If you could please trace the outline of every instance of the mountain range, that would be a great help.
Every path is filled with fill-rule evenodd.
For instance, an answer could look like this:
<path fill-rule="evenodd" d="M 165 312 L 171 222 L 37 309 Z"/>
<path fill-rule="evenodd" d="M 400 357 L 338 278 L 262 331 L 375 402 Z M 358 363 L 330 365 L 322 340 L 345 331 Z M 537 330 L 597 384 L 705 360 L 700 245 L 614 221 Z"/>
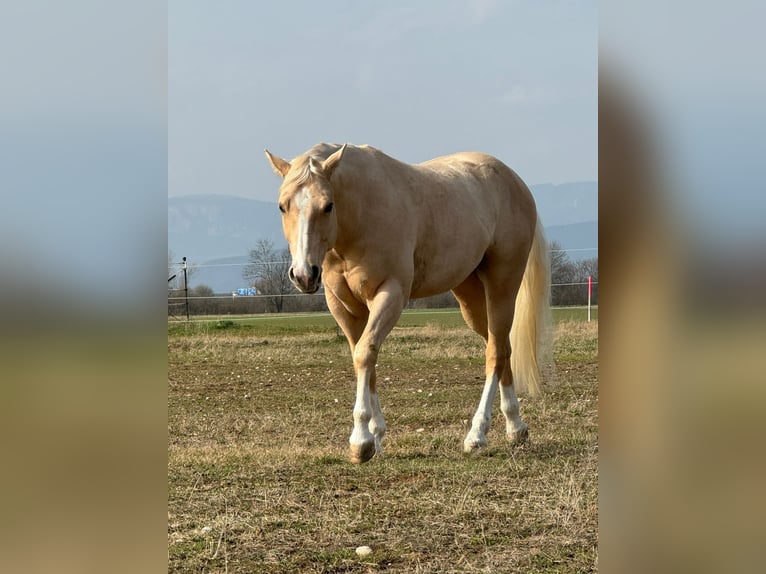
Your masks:
<path fill-rule="evenodd" d="M 216 293 L 228 293 L 245 285 L 241 275 L 243 265 L 247 263 L 249 251 L 258 239 L 269 239 L 279 248 L 286 246 L 276 203 L 231 196 L 213 194 L 168 197 L 168 247 L 177 261 L 186 256 L 191 265 L 197 267 L 190 280 L 190 287 L 202 284 L 210 286 Z M 598 183 L 593 181 L 556 184 L 530 185 L 549 240 L 558 242 L 568 253 L 571 259 L 576 260 L 597 256 L 598 234 Z"/>

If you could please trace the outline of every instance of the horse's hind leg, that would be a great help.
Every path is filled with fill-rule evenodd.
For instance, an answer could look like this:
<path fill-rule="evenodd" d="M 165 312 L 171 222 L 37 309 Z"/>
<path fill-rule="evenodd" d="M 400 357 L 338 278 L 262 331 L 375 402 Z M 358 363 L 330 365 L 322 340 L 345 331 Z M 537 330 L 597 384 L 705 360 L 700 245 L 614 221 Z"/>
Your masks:
<path fill-rule="evenodd" d="M 528 426 L 520 417 L 519 404 L 515 392 L 510 366 L 507 370 L 508 376 L 502 378 L 500 382 L 501 400 L 501 409 L 506 421 L 506 435 L 508 440 L 513 444 L 522 443 L 528 438 Z"/>
<path fill-rule="evenodd" d="M 523 274 L 519 274 L 507 282 L 496 287 L 499 291 L 494 298 L 490 295 L 489 299 L 496 302 L 489 306 L 490 331 L 495 330 L 497 336 L 495 340 L 497 348 L 503 350 L 496 353 L 495 364 L 496 372 L 499 372 L 501 402 L 500 407 L 506 421 L 506 436 L 511 443 L 520 443 L 528 438 L 528 425 L 522 421 L 520 415 L 519 404 L 516 396 L 510 362 L 510 356 L 513 351 L 510 344 L 510 330 L 514 315 L 516 298 Z"/>
<path fill-rule="evenodd" d="M 515 442 L 527 437 L 527 425 L 520 420 L 518 404 L 513 387 L 513 378 L 510 365 L 510 331 L 514 313 L 516 294 L 521 281 L 521 275 L 517 273 L 510 276 L 499 276 L 498 271 L 481 273 L 481 280 L 484 288 L 486 315 L 486 334 L 485 369 L 486 377 L 481 399 L 472 421 L 472 426 L 464 441 L 464 451 L 469 452 L 487 445 L 486 436 L 490 426 L 493 401 L 499 385 L 501 390 L 501 409 L 505 417 L 507 436 Z"/>
<path fill-rule="evenodd" d="M 460 305 L 461 313 L 468 326 L 483 338 L 486 344 L 488 336 L 487 309 L 486 304 L 485 292 L 483 284 L 474 271 L 463 283 L 453 289 L 452 292 Z"/>
<path fill-rule="evenodd" d="M 452 291 L 460 305 L 461 313 L 468 326 L 483 338 L 487 344 L 488 338 L 488 323 L 486 297 L 484 286 L 477 274 L 473 273 L 461 284 Z M 492 403 L 497 390 L 497 380 L 488 376 L 483 391 L 479 406 L 472 420 L 471 428 L 464 441 L 464 452 L 470 452 L 487 445 L 486 434 L 490 429 Z"/>

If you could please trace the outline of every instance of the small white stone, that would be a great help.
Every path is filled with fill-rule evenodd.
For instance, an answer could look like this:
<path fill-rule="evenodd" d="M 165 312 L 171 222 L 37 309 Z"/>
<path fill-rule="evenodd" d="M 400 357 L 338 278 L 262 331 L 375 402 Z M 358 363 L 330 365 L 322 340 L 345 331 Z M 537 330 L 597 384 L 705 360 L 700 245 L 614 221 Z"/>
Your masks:
<path fill-rule="evenodd" d="M 356 554 L 361 557 L 370 555 L 373 552 L 370 546 L 360 546 L 356 548 Z"/>
<path fill-rule="evenodd" d="M 202 533 L 200 534 L 206 534 L 212 531 L 212 529 L 210 526 L 206 526 L 202 528 L 201 528 L 200 532 Z"/>
<path fill-rule="evenodd" d="M 420 433 L 424 432 L 425 429 L 424 428 L 423 428 L 416 429 L 415 433 Z"/>

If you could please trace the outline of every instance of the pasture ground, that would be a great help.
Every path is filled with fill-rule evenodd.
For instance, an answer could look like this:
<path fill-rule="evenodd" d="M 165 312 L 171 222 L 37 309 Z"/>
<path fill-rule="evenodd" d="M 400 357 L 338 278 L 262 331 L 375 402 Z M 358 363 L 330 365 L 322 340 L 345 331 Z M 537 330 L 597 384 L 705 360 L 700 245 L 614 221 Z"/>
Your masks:
<path fill-rule="evenodd" d="M 521 398 L 522 416 L 530 427 L 530 442 L 510 448 L 504 439 L 504 424 L 497 400 L 487 449 L 477 455 L 463 455 L 460 447 L 483 386 L 483 342 L 463 324 L 458 313 L 449 311 L 408 313 L 387 339 L 379 358 L 378 377 L 381 400 L 388 427 L 384 456 L 363 465 L 351 465 L 347 457 L 355 385 L 349 349 L 328 316 L 272 317 L 241 320 L 213 319 L 189 323 L 169 322 L 168 560 L 170 572 L 588 572 L 597 570 L 598 398 L 598 325 L 582 321 L 584 310 L 555 310 L 554 380 L 541 398 Z M 373 554 L 358 558 L 355 547 L 369 545 Z"/>

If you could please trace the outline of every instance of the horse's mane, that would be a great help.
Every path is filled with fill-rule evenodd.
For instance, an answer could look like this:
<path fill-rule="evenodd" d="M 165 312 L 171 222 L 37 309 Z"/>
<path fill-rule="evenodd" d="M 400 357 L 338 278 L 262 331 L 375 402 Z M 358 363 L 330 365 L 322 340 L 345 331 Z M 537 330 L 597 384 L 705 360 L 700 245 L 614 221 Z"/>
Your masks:
<path fill-rule="evenodd" d="M 308 156 L 306 156 L 304 164 L 296 168 L 296 159 L 291 162 L 293 167 L 288 174 L 285 180 L 285 185 L 292 184 L 290 185 L 300 186 L 304 185 L 308 180 L 311 174 L 310 163 L 308 160 Z"/>
<path fill-rule="evenodd" d="M 311 164 L 310 159 L 320 163 L 341 147 L 341 144 L 335 144 L 319 143 L 311 148 L 305 153 L 295 158 L 290 162 L 293 167 L 290 171 L 284 183 L 299 186 L 304 185 L 312 175 L 316 175 L 321 176 L 322 174 L 311 169 Z"/>

